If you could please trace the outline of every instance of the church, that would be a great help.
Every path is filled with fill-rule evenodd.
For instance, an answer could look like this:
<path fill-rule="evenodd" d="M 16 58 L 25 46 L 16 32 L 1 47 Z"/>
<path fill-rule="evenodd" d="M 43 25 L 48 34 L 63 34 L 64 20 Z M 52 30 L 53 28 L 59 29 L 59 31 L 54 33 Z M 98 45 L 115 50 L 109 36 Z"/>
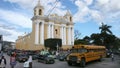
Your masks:
<path fill-rule="evenodd" d="M 74 24 L 73 22 L 71 13 L 68 10 L 64 16 L 59 16 L 56 14 L 52 14 L 48 16 L 44 14 L 44 8 L 40 3 L 40 2 L 39 0 L 37 4 L 34 8 L 34 14 L 31 20 L 32 20 L 32 29 L 31 33 L 26 34 L 23 36 L 18 36 L 18 39 L 16 41 L 16 49 L 25 50 L 39 50 L 47 48 L 45 47 L 51 48 L 55 48 L 57 47 L 65 49 L 70 48 L 74 45 Z"/>

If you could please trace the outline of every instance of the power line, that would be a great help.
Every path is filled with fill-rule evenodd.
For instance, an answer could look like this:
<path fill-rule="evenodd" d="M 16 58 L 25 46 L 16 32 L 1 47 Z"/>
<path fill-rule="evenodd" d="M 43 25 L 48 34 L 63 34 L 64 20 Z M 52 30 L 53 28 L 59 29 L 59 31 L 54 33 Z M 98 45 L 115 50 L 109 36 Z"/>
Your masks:
<path fill-rule="evenodd" d="M 57 5 L 60 0 L 56 0 L 55 2 L 55 6 L 54 4 L 53 8 L 50 9 L 47 16 L 49 16 L 51 12 L 55 9 Z"/>
<path fill-rule="evenodd" d="M 55 6 L 52 6 L 54 7 L 50 9 L 47 16 L 49 16 L 51 13 L 56 7 L 59 1 L 63 1 L 64 4 L 66 2 L 63 0 L 56 0 L 55 2 Z M 69 10 L 70 10 L 70 7 L 66 6 L 66 9 Z"/>

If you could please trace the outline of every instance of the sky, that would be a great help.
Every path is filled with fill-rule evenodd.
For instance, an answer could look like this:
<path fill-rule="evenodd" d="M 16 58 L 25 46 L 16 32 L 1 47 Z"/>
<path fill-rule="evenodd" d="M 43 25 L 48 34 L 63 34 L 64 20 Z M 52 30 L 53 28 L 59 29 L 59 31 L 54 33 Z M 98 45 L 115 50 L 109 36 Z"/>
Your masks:
<path fill-rule="evenodd" d="M 100 33 L 99 27 L 100 27 L 102 22 L 113 27 L 109 29 L 113 32 L 114 36 L 115 35 L 118 37 L 120 37 L 120 4 L 120 0 L 57 0 L 58 1 L 56 6 L 52 12 L 49 11 L 55 6 L 55 4 L 56 0 L 44 0 L 40 0 L 41 5 L 44 6 L 44 14 L 47 15 L 50 13 L 50 14 L 54 14 L 55 13 L 61 16 L 64 16 L 67 11 L 68 10 L 69 10 L 73 17 L 73 23 L 75 23 L 74 26 L 74 30 L 78 30 L 81 33 L 80 38 L 82 38 L 85 36 L 89 36 L 93 33 Z M 18 36 L 23 35 L 26 33 L 30 33 L 32 30 L 32 23 L 31 19 L 33 16 L 33 9 L 36 5 L 38 1 L 39 0 L 0 0 L 0 35 L 3 35 L 3 40 L 6 41 L 10 41 L 15 42 L 18 37 Z"/>

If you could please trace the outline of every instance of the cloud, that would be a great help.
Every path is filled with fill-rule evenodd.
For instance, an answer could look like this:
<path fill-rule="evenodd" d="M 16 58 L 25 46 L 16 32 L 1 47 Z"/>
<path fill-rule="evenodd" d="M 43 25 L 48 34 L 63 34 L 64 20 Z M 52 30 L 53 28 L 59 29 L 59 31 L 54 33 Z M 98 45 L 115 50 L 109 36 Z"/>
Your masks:
<path fill-rule="evenodd" d="M 86 22 L 86 20 L 84 20 L 86 16 L 87 17 L 89 14 L 89 8 L 85 7 L 81 10 L 79 9 L 77 13 L 75 14 L 73 18 L 74 22 Z"/>
<path fill-rule="evenodd" d="M 120 3 L 119 5 L 120 1 L 120 0 L 95 0 L 97 1 L 93 0 L 77 0 L 73 3 L 77 6 L 78 10 L 74 15 L 74 22 L 84 22 L 82 21 L 86 22 L 90 19 L 94 20 L 98 22 L 103 21 L 108 22 L 105 20 L 109 20 L 112 19 L 113 21 L 112 17 L 113 19 L 113 16 L 118 18 L 118 14 L 120 16 L 119 12 L 120 14 Z M 84 18 L 86 16 L 89 18 Z"/>
<path fill-rule="evenodd" d="M 108 3 L 110 0 L 97 0 L 97 1 L 100 5 L 104 5 Z"/>
<path fill-rule="evenodd" d="M 19 5 L 21 7 L 25 9 L 28 8 L 26 9 L 30 9 L 34 7 L 37 1 L 38 0 L 3 0 L 6 2 L 10 2 L 11 4 L 15 4 L 15 3 Z"/>
<path fill-rule="evenodd" d="M 20 26 L 26 28 L 31 28 L 32 27 L 31 24 L 32 24 L 30 18 L 20 13 L 8 10 L 6 10 L 0 9 L 0 14 L 1 12 L 0 16 L 0 20 L 1 19 L 8 22 L 9 23 Z"/>
<path fill-rule="evenodd" d="M 2 22 L 0 22 L 0 28 L 7 29 L 11 29 L 9 30 L 15 29 L 13 26 L 6 24 Z"/>
<path fill-rule="evenodd" d="M 10 32 L 2 28 L 0 28 L 0 35 L 8 36 L 12 35 Z"/>
<path fill-rule="evenodd" d="M 103 15 L 103 19 L 102 20 L 107 23 L 110 24 L 114 23 L 115 24 L 120 25 L 116 22 L 120 22 L 119 17 L 120 19 L 120 3 L 119 5 L 120 1 L 120 0 L 97 0 L 97 3 L 96 1 L 95 7 L 99 9 L 99 14 L 100 12 L 102 17 Z M 113 26 L 114 26 L 114 25 L 113 24 Z"/>
<path fill-rule="evenodd" d="M 120 3 L 119 5 L 120 0 L 97 0 L 96 4 L 97 8 L 98 8 L 102 11 L 105 12 L 118 12 L 120 9 Z M 100 9 L 100 8 L 101 8 L 102 9 Z"/>
<path fill-rule="evenodd" d="M 21 26 L 25 28 L 31 28 L 32 27 L 32 23 L 31 22 L 33 21 L 29 20 L 32 18 L 28 16 L 30 15 L 30 14 L 26 14 L 26 15 L 19 11 L 18 12 L 11 10 L 6 10 L 0 9 L 0 13 L 1 13 L 0 17 L 2 17 L 0 19 L 3 19 L 12 23 L 13 24 Z M 40 4 L 45 7 L 43 8 L 45 9 L 44 12 L 45 15 L 52 14 L 56 13 L 57 14 L 61 16 L 62 16 L 66 13 L 65 6 L 64 7 L 60 1 L 56 2 L 56 0 L 40 0 Z M 36 5 L 38 2 L 38 0 L 4 0 L 6 3 L 6 1 L 9 2 L 14 5 L 14 4 L 18 4 L 21 8 L 26 9 L 28 9 L 33 10 L 33 9 Z M 55 6 L 54 10 L 52 10 L 55 5 L 55 3 L 57 3 L 56 8 Z M 33 12 L 33 11 L 29 12 L 31 13 L 32 16 Z M 16 18 L 17 16 L 17 20 Z"/>
<path fill-rule="evenodd" d="M 120 1 L 120 0 L 72 0 L 77 7 L 78 11 L 74 14 L 73 18 L 75 23 L 77 22 L 81 23 L 85 23 L 87 22 L 88 24 L 89 20 L 91 22 L 96 22 L 99 26 L 101 22 L 102 22 L 113 27 L 110 29 L 115 32 L 114 33 L 118 36 L 119 36 L 120 28 L 120 24 L 119 26 L 120 22 L 120 3 L 119 5 Z"/>
<path fill-rule="evenodd" d="M 75 4 L 78 8 L 78 11 L 74 14 L 73 19 L 74 22 L 87 22 L 89 19 L 86 20 L 86 17 L 90 17 L 89 16 L 91 12 L 91 11 L 87 5 L 87 3 L 80 0 L 76 0 L 75 3 Z"/>
<path fill-rule="evenodd" d="M 18 36 L 23 34 L 23 32 L 17 31 L 15 27 L 16 27 L 16 26 L 8 24 L 7 24 L 4 22 L 0 21 L 0 35 L 3 35 L 3 40 L 5 40 L 15 42 L 15 40 L 16 40 Z"/>
<path fill-rule="evenodd" d="M 7 1 L 11 3 L 12 4 L 16 3 L 17 4 L 22 8 L 27 9 L 33 10 L 33 9 L 36 5 L 38 2 L 38 0 L 5 0 L 3 1 Z M 41 3 L 40 3 L 43 7 L 44 5 L 45 12 L 44 13 L 45 15 L 50 13 L 48 12 L 51 11 L 51 8 L 52 10 L 55 5 L 56 1 L 56 0 L 40 0 Z M 62 16 L 63 15 L 66 13 L 66 10 L 62 10 L 66 7 L 62 5 L 60 1 L 58 1 L 56 6 L 54 10 L 57 10 L 55 11 L 50 12 L 52 13 L 56 13 Z"/>
<path fill-rule="evenodd" d="M 18 36 L 23 34 L 23 32 L 21 32 L 13 30 L 8 29 L 0 28 L 0 35 L 3 35 L 3 40 L 5 40 L 15 42 L 15 41 L 18 37 Z"/>
<path fill-rule="evenodd" d="M 87 5 L 91 5 L 93 2 L 93 0 L 84 0 L 86 4 Z"/>
<path fill-rule="evenodd" d="M 19 36 L 23 34 L 23 32 L 21 32 L 13 30 L 5 30 L 2 32 L 5 32 L 3 36 L 3 40 L 11 41 L 15 42 L 15 41 L 18 37 Z M 5 34 L 6 32 L 6 36 Z M 9 36 L 8 34 L 9 32 Z"/>

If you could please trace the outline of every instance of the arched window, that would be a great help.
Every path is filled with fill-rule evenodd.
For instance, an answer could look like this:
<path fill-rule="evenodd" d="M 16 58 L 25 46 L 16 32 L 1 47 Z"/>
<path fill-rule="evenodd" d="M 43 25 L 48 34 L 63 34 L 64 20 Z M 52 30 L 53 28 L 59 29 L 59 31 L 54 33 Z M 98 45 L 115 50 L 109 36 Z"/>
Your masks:
<path fill-rule="evenodd" d="M 57 34 L 57 29 L 55 29 L 55 33 Z"/>
<path fill-rule="evenodd" d="M 41 25 L 43 23 L 41 22 L 38 24 Z"/>
<path fill-rule="evenodd" d="M 40 8 L 39 10 L 39 15 L 43 14 L 42 13 L 42 10 Z"/>
<path fill-rule="evenodd" d="M 72 17 L 70 17 L 70 21 L 72 21 Z"/>

